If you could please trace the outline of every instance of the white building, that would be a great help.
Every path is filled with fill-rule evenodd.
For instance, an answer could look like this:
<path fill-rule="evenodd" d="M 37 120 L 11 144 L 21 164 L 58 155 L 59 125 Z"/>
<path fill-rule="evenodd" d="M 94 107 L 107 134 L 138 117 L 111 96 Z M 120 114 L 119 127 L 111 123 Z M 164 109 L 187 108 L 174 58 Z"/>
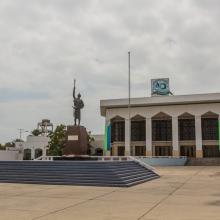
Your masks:
<path fill-rule="evenodd" d="M 31 135 L 27 136 L 27 139 L 24 143 L 23 141 L 15 142 L 15 149 L 18 149 L 21 153 L 22 151 L 23 159 L 26 160 L 32 160 L 37 158 L 41 156 L 46 156 L 47 154 L 49 140 L 48 134 L 53 131 L 53 125 L 50 121 L 49 119 L 43 119 L 42 121 L 38 123 L 37 129 L 34 131 L 37 131 L 37 136 Z"/>
<path fill-rule="evenodd" d="M 27 135 L 27 140 L 24 142 L 15 142 L 15 149 L 19 149 L 21 150 L 23 155 L 23 159 L 26 160 L 34 159 L 41 156 L 46 156 L 47 154 L 49 139 L 49 137 L 45 136 L 37 136 L 29 135 L 28 137 Z"/>
<path fill-rule="evenodd" d="M 171 96 L 167 95 L 161 96 L 155 96 L 143 98 L 132 98 L 131 101 L 130 115 L 128 107 L 128 99 L 120 99 L 100 100 L 101 115 L 105 117 L 106 125 L 110 124 L 111 132 L 110 148 L 105 154 L 120 155 L 137 155 L 170 156 L 208 157 L 219 157 L 219 134 L 218 124 L 220 112 L 220 93 L 213 93 L 209 94 L 203 94 L 181 95 Z M 131 133 L 129 130 L 131 127 Z"/>

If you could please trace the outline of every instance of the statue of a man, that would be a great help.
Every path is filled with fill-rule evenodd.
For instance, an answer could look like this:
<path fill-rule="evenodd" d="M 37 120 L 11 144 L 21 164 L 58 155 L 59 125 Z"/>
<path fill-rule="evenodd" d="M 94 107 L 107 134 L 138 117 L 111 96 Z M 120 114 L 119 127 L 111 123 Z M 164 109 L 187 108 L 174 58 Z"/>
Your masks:
<path fill-rule="evenodd" d="M 81 117 L 81 109 L 84 108 L 84 104 L 81 98 L 81 94 L 79 93 L 76 98 L 75 94 L 76 86 L 75 87 L 76 82 L 75 78 L 74 80 L 73 96 L 73 100 L 74 106 L 73 105 L 74 113 L 74 124 L 77 125 L 77 119 L 78 121 L 78 125 L 80 125 Z"/>

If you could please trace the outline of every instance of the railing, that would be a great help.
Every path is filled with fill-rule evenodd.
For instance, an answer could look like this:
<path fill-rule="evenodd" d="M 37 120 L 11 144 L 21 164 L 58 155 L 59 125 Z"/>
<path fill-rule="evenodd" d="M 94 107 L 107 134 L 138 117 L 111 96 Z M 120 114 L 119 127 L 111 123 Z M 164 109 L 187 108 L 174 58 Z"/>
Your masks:
<path fill-rule="evenodd" d="M 56 156 L 41 156 L 39 157 L 34 159 L 34 161 L 53 161 L 55 157 L 58 157 Z"/>
<path fill-rule="evenodd" d="M 176 159 L 187 158 L 186 156 L 93 156 L 83 155 L 77 156 L 72 155 L 68 156 L 41 156 L 33 160 L 46 160 L 53 161 L 55 157 L 56 158 L 59 158 L 64 157 L 68 158 L 75 157 L 87 158 L 96 159 L 100 161 L 122 161 L 138 159 L 151 158 L 172 158 Z M 134 159 L 131 159 L 132 158 Z"/>
<path fill-rule="evenodd" d="M 80 156 L 81 158 L 96 159 L 98 161 L 133 161 L 150 170 L 154 170 L 154 168 L 148 164 L 145 163 L 141 161 L 138 157 L 128 156 Z M 56 158 L 60 158 L 63 156 L 41 156 L 37 158 L 36 157 L 35 161 L 52 161 Z M 71 157 L 78 157 L 76 156 L 66 156 L 66 158 Z"/>
<path fill-rule="evenodd" d="M 155 168 L 150 165 L 142 161 L 141 161 L 139 157 L 129 156 L 129 158 L 132 162 L 133 161 L 146 168 L 153 171 L 154 169 Z"/>
<path fill-rule="evenodd" d="M 89 156 L 85 155 L 79 156 L 74 156 L 70 155 L 72 156 L 65 156 L 66 157 L 64 158 L 79 157 L 83 159 L 87 158 L 89 159 L 93 159 L 99 161 L 125 161 L 130 160 L 128 156 Z M 43 161 L 41 160 L 48 161 L 52 161 L 57 158 L 60 158 L 65 157 L 63 156 L 41 156 L 33 160 L 38 161 Z"/>
<path fill-rule="evenodd" d="M 52 161 L 56 160 L 56 157 L 58 160 L 64 157 L 68 159 L 69 158 L 77 158 L 77 156 L 80 160 L 80 158 L 84 161 L 86 161 L 86 158 L 88 158 L 88 160 L 95 161 L 100 161 L 105 162 L 110 161 L 108 162 L 119 161 L 133 161 L 150 170 L 154 170 L 154 167 L 143 161 L 144 158 L 156 158 L 161 159 L 159 158 L 180 159 L 187 159 L 187 157 L 183 156 L 178 157 L 166 156 L 90 156 L 86 155 L 78 156 L 71 155 L 69 156 L 41 156 L 33 160 L 38 161 Z"/>
<path fill-rule="evenodd" d="M 178 159 L 183 158 L 187 158 L 187 156 L 134 156 L 137 158 L 174 158 Z"/>

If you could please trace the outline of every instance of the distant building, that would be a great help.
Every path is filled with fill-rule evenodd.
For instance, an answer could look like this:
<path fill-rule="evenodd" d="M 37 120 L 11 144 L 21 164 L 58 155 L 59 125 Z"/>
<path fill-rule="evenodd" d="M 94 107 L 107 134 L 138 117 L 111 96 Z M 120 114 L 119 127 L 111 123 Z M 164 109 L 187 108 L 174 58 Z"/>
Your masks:
<path fill-rule="evenodd" d="M 17 149 L 21 149 L 21 150 L 23 154 L 23 158 L 24 160 L 28 160 L 35 159 L 41 156 L 46 156 L 47 154 L 49 139 L 49 137 L 45 136 L 37 136 L 29 135 L 28 137 L 27 135 L 27 140 L 24 142 L 15 142 L 15 148 Z"/>
<path fill-rule="evenodd" d="M 103 154 L 104 139 L 104 135 L 91 135 L 92 138 L 94 138 L 94 141 L 91 142 L 91 147 L 92 145 L 91 152 L 90 151 L 91 155 L 95 155 L 102 156 Z"/>
<path fill-rule="evenodd" d="M 220 93 L 181 95 L 160 95 L 159 93 L 155 95 L 155 90 L 153 96 L 144 98 L 131 98 L 130 118 L 129 119 L 128 99 L 121 99 L 101 100 L 100 105 L 101 111 L 101 115 L 105 117 L 106 123 L 106 127 L 109 128 L 106 152 L 107 155 L 118 155 L 155 156 L 177 156 L 200 157 L 220 157 L 219 144 L 219 128 L 218 124 L 220 112 Z M 155 87 L 167 88 L 160 79 L 158 84 L 154 83 Z"/>
<path fill-rule="evenodd" d="M 30 160 L 35 159 L 41 156 L 46 156 L 47 154 L 49 140 L 50 140 L 48 136 L 48 132 L 53 130 L 53 124 L 47 119 L 43 119 L 41 123 L 40 121 L 38 124 L 38 128 L 40 132 L 40 135 L 38 136 L 31 135 L 27 136 L 27 140 L 24 142 L 20 142 L 22 141 L 15 142 L 15 149 L 19 149 L 22 153 L 24 161 L 25 160 Z"/>

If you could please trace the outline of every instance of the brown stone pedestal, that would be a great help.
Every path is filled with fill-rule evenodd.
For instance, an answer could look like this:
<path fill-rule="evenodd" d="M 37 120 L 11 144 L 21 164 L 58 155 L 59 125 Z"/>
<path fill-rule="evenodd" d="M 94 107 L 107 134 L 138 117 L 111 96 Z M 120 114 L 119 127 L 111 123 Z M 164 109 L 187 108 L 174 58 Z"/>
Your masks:
<path fill-rule="evenodd" d="M 87 155 L 88 149 L 88 135 L 85 127 L 81 126 L 67 126 L 66 139 L 65 147 L 64 147 L 63 151 L 63 155 Z"/>

